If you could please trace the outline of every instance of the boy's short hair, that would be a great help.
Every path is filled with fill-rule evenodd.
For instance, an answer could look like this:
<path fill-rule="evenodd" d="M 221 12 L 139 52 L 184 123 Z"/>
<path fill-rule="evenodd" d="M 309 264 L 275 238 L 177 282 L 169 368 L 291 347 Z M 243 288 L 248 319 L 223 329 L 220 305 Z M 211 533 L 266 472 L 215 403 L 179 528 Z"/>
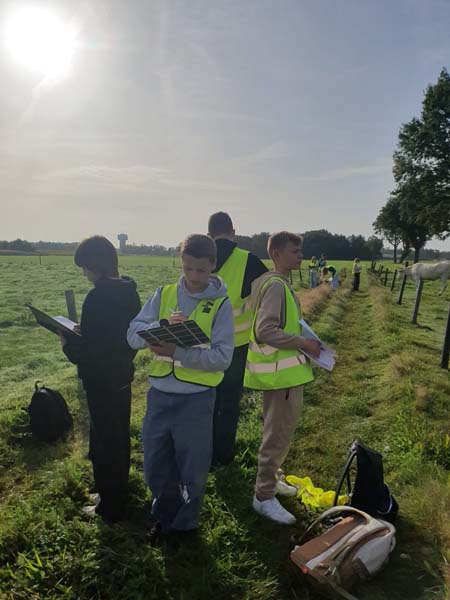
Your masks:
<path fill-rule="evenodd" d="M 302 238 L 300 235 L 285 231 L 280 232 L 276 233 L 269 236 L 267 248 L 268 253 L 271 258 L 274 251 L 277 250 L 282 250 L 290 242 L 297 245 L 302 246 Z"/>
<path fill-rule="evenodd" d="M 80 267 L 84 267 L 97 274 L 103 277 L 118 277 L 118 258 L 116 249 L 108 239 L 100 235 L 96 235 L 85 239 L 79 244 L 75 251 L 74 260 L 75 264 Z"/>
<path fill-rule="evenodd" d="M 199 234 L 192 234 L 183 240 L 180 247 L 180 256 L 187 255 L 197 258 L 207 258 L 212 264 L 216 263 L 217 254 L 216 249 L 216 245 L 213 239 L 207 235 Z"/>
<path fill-rule="evenodd" d="M 221 211 L 210 215 L 208 222 L 208 232 L 210 236 L 214 238 L 218 235 L 225 234 L 231 234 L 234 229 L 232 221 L 230 217 L 227 213 Z"/>

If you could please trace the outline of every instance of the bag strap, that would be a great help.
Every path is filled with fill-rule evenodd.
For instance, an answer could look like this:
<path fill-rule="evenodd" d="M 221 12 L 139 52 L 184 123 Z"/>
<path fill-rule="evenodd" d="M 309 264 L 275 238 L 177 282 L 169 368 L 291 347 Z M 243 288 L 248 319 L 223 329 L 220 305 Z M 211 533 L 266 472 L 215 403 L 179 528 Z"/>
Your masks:
<path fill-rule="evenodd" d="M 364 518 L 368 523 L 372 518 L 368 514 L 353 507 L 347 506 L 335 506 L 328 509 L 313 522 L 306 530 L 301 537 L 299 541 L 298 545 L 300 545 L 307 534 L 319 524 L 331 516 L 342 513 L 354 514 L 358 514 Z"/>
<path fill-rule="evenodd" d="M 332 578 L 327 578 L 317 572 L 313 573 L 315 574 L 310 574 L 310 576 L 319 581 L 323 585 L 327 587 L 331 587 L 338 595 L 346 600 L 358 600 L 358 598 L 351 594 L 346 590 L 341 587 L 336 583 L 334 582 Z"/>
<path fill-rule="evenodd" d="M 45 387 L 45 386 L 43 382 L 44 381 L 38 380 L 37 380 L 34 385 L 36 393 L 39 389 L 41 389 Z M 42 384 L 41 388 L 39 388 L 38 384 L 40 383 Z"/>
<path fill-rule="evenodd" d="M 336 593 L 338 593 L 341 597 L 346 599 L 347 600 L 358 600 L 358 598 L 351 594 L 347 591 L 336 584 L 335 583 L 334 581 L 330 580 L 329 579 L 328 583 Z"/>
<path fill-rule="evenodd" d="M 358 549 L 361 546 L 369 540 L 375 537 L 379 537 L 382 533 L 389 532 L 390 528 L 385 524 L 383 524 L 366 533 L 357 540 L 349 541 L 339 548 L 331 555 L 330 568 L 331 569 L 333 564 L 333 570 L 338 569 L 347 556 Z"/>
<path fill-rule="evenodd" d="M 350 448 L 347 459 L 337 486 L 336 488 L 333 506 L 337 506 L 338 502 L 338 498 L 343 484 L 344 480 L 347 479 L 347 484 L 348 494 L 350 495 L 351 490 L 350 473 L 350 468 L 358 452 L 358 440 L 356 440 Z"/>

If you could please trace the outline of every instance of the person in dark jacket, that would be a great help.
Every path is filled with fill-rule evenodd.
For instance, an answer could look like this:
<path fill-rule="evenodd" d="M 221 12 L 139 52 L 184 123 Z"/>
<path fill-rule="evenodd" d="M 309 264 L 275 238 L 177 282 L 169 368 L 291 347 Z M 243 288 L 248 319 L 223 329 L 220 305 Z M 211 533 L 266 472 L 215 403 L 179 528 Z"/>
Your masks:
<path fill-rule="evenodd" d="M 81 341 L 61 339 L 63 350 L 70 361 L 78 366 L 78 373 L 85 389 L 90 416 L 89 457 L 92 461 L 95 486 L 99 496 L 99 502 L 95 510 L 105 521 L 114 522 L 124 519 L 128 493 L 128 481 L 130 461 L 130 434 L 131 384 L 134 374 L 133 360 L 136 352 L 129 347 L 126 336 L 129 323 L 140 310 L 141 306 L 135 283 L 131 278 L 119 275 L 117 253 L 110 241 L 101 236 L 94 236 L 81 242 L 76 250 L 74 258 L 75 264 L 83 269 L 83 273 L 95 287 L 89 292 L 83 304 L 80 326 Z M 94 507 L 87 507 L 86 512 L 93 512 Z"/>
<path fill-rule="evenodd" d="M 260 258 L 250 252 L 239 249 L 235 240 L 235 232 L 231 218 L 227 213 L 219 212 L 210 216 L 208 224 L 208 235 L 215 240 L 217 249 L 217 261 L 215 271 L 222 278 L 227 286 L 229 298 L 233 307 L 234 323 L 235 345 L 231 366 L 225 371 L 224 379 L 217 388 L 214 415 L 213 448 L 212 467 L 232 463 L 235 453 L 235 441 L 240 411 L 240 400 L 242 395 L 244 374 L 249 338 L 253 315 L 248 306 L 252 282 L 268 270 Z"/>

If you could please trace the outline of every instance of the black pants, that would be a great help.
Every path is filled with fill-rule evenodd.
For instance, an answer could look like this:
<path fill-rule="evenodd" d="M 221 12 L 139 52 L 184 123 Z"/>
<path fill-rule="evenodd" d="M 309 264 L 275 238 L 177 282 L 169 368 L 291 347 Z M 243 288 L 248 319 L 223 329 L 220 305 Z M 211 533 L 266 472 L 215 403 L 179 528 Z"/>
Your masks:
<path fill-rule="evenodd" d="M 91 422 L 90 429 L 90 445 L 89 456 L 92 462 L 95 487 L 100 496 L 100 503 L 95 511 L 107 520 L 116 521 L 124 517 L 128 493 L 128 482 L 130 462 L 130 424 L 131 402 L 131 386 L 129 384 L 119 389 L 102 386 L 86 386 L 86 393 Z"/>
<path fill-rule="evenodd" d="M 358 272 L 359 273 L 354 273 L 353 285 L 353 289 L 354 291 L 358 291 L 359 290 L 360 280 L 360 273 Z"/>
<path fill-rule="evenodd" d="M 244 345 L 235 348 L 232 361 L 230 366 L 225 372 L 224 378 L 220 385 L 216 388 L 216 397 L 213 426 L 213 448 L 212 465 L 228 464 L 233 461 L 235 453 L 235 443 L 240 411 L 240 400 L 242 395 L 244 374 L 248 345 Z"/>

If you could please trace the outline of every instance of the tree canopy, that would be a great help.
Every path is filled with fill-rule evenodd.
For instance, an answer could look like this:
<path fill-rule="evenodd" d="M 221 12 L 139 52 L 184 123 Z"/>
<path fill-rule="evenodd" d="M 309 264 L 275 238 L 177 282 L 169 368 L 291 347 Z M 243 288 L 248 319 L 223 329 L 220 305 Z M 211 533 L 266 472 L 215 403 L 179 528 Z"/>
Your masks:
<path fill-rule="evenodd" d="M 374 229 L 388 240 L 401 238 L 405 252 L 414 247 L 416 262 L 418 258 L 420 249 L 434 236 L 444 240 L 450 235 L 450 74 L 443 68 L 435 85 L 429 85 L 425 91 L 420 118 L 415 117 L 400 127 L 397 148 L 393 157 L 394 161 L 393 170 L 396 185 L 387 203 L 381 210 L 374 224 Z"/>

